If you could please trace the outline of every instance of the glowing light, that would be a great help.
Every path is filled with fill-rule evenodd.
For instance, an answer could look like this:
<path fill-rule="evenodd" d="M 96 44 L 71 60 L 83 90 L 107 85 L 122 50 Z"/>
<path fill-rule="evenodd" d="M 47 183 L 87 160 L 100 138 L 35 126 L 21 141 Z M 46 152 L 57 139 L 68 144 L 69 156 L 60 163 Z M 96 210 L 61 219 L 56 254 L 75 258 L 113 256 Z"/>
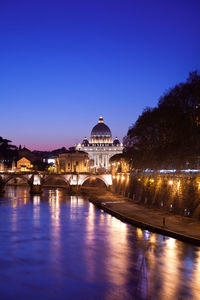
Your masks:
<path fill-rule="evenodd" d="M 197 271 L 200 272 L 200 249 L 197 254 L 196 264 L 197 266 Z M 198 273 L 198 275 L 199 275 L 199 274 Z"/>
<path fill-rule="evenodd" d="M 154 243 L 156 239 L 155 236 L 155 234 L 151 234 L 150 239 L 149 238 L 150 242 Z"/>
<path fill-rule="evenodd" d="M 125 178 L 123 175 L 121 178 L 122 181 L 126 179 Z"/>
<path fill-rule="evenodd" d="M 150 182 L 154 182 L 154 179 L 150 179 Z"/>
<path fill-rule="evenodd" d="M 178 181 L 177 184 L 177 189 L 181 188 L 180 187 L 180 181 Z"/>
<path fill-rule="evenodd" d="M 149 240 L 151 234 L 148 230 L 144 230 L 144 236 L 145 240 Z"/>
<path fill-rule="evenodd" d="M 47 160 L 49 165 L 50 164 L 52 164 L 50 163 L 55 164 L 55 159 L 53 158 L 51 158 Z"/>
<path fill-rule="evenodd" d="M 176 240 L 172 238 L 169 238 L 166 242 L 167 246 L 171 249 L 174 249 L 175 247 Z"/>
<path fill-rule="evenodd" d="M 33 205 L 39 205 L 40 203 L 40 196 L 36 195 L 34 195 L 33 198 Z"/>
<path fill-rule="evenodd" d="M 171 180 L 169 180 L 168 184 L 171 185 L 173 185 L 173 181 Z"/>
<path fill-rule="evenodd" d="M 195 173 L 200 172 L 200 170 L 198 169 L 185 169 L 180 171 L 188 173 L 190 172 Z"/>
<path fill-rule="evenodd" d="M 138 181 L 141 181 L 140 177 L 139 179 L 138 177 Z"/>
<path fill-rule="evenodd" d="M 35 175 L 34 174 L 33 185 L 40 185 L 40 176 L 39 175 Z"/>
<path fill-rule="evenodd" d="M 113 180 L 114 179 L 117 177 L 113 176 Z"/>
<path fill-rule="evenodd" d="M 137 236 L 138 238 L 142 238 L 143 236 L 143 231 L 139 228 L 136 229 Z"/>
<path fill-rule="evenodd" d="M 159 170 L 160 173 L 175 173 L 176 171 L 176 169 L 169 170 L 163 169 Z"/>

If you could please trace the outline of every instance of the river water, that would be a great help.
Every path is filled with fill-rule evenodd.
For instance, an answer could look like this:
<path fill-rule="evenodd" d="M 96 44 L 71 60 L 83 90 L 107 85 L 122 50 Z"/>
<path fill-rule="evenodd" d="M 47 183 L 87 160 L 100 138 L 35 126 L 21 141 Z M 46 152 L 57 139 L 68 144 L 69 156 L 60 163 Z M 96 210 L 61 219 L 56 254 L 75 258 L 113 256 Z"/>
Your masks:
<path fill-rule="evenodd" d="M 63 191 L 58 189 L 46 189 L 43 196 L 30 196 L 28 188 L 24 187 L 10 187 L 6 189 L 4 197 L 0 197 L 0 299 L 24 299 L 28 300 L 35 299 L 96 299 L 108 300 L 135 299 L 200 299 L 200 248 L 157 234 L 128 225 L 96 208 L 83 197 L 69 196 L 65 195 Z"/>

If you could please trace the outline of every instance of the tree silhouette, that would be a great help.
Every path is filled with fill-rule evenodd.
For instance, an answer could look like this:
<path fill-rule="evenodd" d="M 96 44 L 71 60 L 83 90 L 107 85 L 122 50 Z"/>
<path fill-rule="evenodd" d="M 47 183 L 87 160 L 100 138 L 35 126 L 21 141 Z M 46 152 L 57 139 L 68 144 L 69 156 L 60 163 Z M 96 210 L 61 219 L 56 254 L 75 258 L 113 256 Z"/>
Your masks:
<path fill-rule="evenodd" d="M 200 77 L 196 70 L 190 74 L 186 82 L 177 85 L 166 93 L 159 99 L 158 106 L 154 108 L 146 108 L 136 122 L 129 129 L 127 135 L 124 140 L 125 144 L 125 155 L 128 159 L 132 158 L 133 163 L 133 167 L 138 168 L 184 168 L 187 166 L 192 167 L 197 166 L 200 154 Z"/>

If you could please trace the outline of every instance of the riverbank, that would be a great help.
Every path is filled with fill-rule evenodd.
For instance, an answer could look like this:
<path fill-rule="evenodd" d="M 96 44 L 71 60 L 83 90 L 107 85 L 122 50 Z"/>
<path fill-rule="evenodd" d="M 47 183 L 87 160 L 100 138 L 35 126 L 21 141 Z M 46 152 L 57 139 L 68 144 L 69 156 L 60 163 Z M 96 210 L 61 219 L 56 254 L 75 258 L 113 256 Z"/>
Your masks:
<path fill-rule="evenodd" d="M 171 214 L 154 208 L 148 208 L 144 206 L 138 204 L 129 199 L 119 195 L 114 194 L 110 192 L 105 192 L 104 195 L 99 196 L 94 198 L 89 197 L 89 201 L 99 208 L 104 210 L 117 218 L 123 221 L 138 227 L 165 235 L 190 243 L 200 246 L 200 221 L 195 219 L 178 215 Z M 163 226 L 163 217 L 165 222 L 165 226 Z"/>

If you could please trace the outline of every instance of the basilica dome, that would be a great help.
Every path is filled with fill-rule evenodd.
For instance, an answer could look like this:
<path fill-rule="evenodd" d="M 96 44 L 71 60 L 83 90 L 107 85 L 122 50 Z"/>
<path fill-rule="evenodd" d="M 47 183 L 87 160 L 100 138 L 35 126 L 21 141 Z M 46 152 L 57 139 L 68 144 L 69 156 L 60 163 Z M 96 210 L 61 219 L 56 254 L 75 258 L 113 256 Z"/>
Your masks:
<path fill-rule="evenodd" d="M 101 115 L 98 121 L 98 122 L 93 128 L 91 132 L 91 137 L 90 135 L 89 140 L 85 137 L 83 141 L 76 146 L 76 150 L 81 151 L 88 153 L 89 158 L 90 170 L 93 172 L 97 172 L 98 168 L 102 172 L 110 170 L 110 166 L 109 161 L 112 156 L 122 153 L 123 149 L 123 145 L 116 137 L 113 142 L 113 140 L 110 128 L 105 124 L 103 119 Z"/>
<path fill-rule="evenodd" d="M 91 132 L 91 137 L 112 137 L 112 136 L 111 132 L 109 128 L 105 123 L 104 125 L 104 121 L 101 115 L 100 117 L 97 125 L 94 126 Z"/>

